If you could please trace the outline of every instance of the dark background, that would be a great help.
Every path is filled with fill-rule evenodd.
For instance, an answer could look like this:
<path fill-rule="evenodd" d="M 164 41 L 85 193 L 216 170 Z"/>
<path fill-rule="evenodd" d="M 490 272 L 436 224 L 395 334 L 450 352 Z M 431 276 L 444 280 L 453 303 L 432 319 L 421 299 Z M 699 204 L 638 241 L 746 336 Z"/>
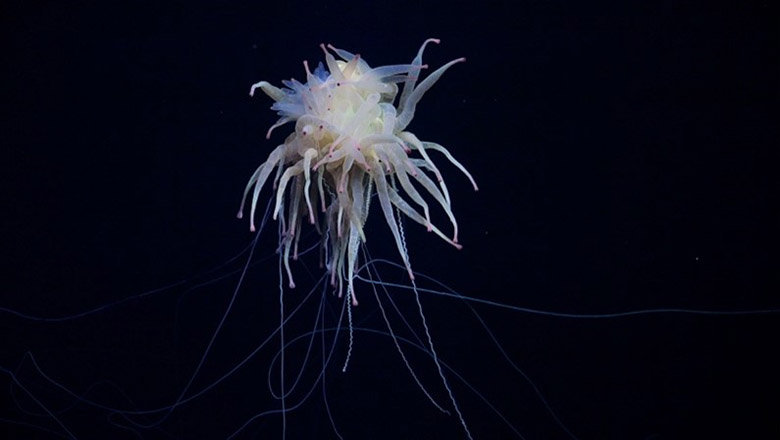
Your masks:
<path fill-rule="evenodd" d="M 481 188 L 476 194 L 458 170 L 439 160 L 452 196 L 464 250 L 456 251 L 416 224 L 406 223 L 412 266 L 468 296 L 534 309 L 581 315 L 661 308 L 731 311 L 778 308 L 777 248 L 778 88 L 778 10 L 768 2 L 615 2 L 616 6 L 585 2 L 353 3 L 244 2 L 209 7 L 196 2 L 30 2 L 4 2 L 0 9 L 0 167 L 1 312 L 0 317 L 0 438 L 59 438 L 66 432 L 29 397 L 33 395 L 78 439 L 226 438 L 255 414 L 280 408 L 267 389 L 267 374 L 279 337 L 211 390 L 181 406 L 155 428 L 128 430 L 122 417 L 65 393 L 40 373 L 85 399 L 118 409 L 150 409 L 172 404 L 184 388 L 229 302 L 246 256 L 230 260 L 251 242 L 247 221 L 234 218 L 246 180 L 291 128 L 282 126 L 268 142 L 264 132 L 276 120 L 266 96 L 248 98 L 251 83 L 303 77 L 302 60 L 321 60 L 320 42 L 360 53 L 372 66 L 410 62 L 424 38 L 439 37 L 443 44 L 429 46 L 424 60 L 434 68 L 463 55 L 469 62 L 454 66 L 422 100 L 410 131 L 447 147 L 473 173 Z M 663 313 L 609 319 L 561 318 L 474 304 L 511 359 L 531 378 L 561 421 L 578 439 L 779 438 L 777 339 L 780 321 L 777 314 L 722 316 Z M 343 332 L 326 375 L 328 404 L 343 439 L 466 438 L 456 417 L 441 415 L 417 388 L 388 337 L 357 331 L 349 371 L 342 373 L 347 337 Z M 437 352 L 526 439 L 569 438 L 522 375 L 512 369 L 469 309 L 459 300 L 421 294 Z M 260 237 L 253 266 L 192 390 L 202 390 L 246 357 L 279 324 L 275 222 Z M 518 437 L 468 386 L 446 373 L 475 440 Z M 287 418 L 287 438 L 335 439 L 319 387 Z M 299 303 L 321 272 L 312 253 L 293 265 L 299 287 L 284 294 L 288 309 Z M 429 357 L 405 345 L 415 371 L 438 402 L 451 407 Z M 377 205 L 367 227 L 371 254 L 399 260 Z M 369 286 L 359 283 L 355 325 L 385 329 Z M 236 438 L 282 438 L 279 414 L 252 421 Z M 312 331 L 317 293 L 285 329 L 287 339 Z M 321 368 L 319 336 L 300 385 L 286 403 L 301 401 Z M 421 330 L 414 300 L 405 289 L 390 290 L 414 329 Z M 307 339 L 287 351 L 287 384 L 298 374 Z M 85 316 L 54 323 L 20 317 L 9 310 L 37 317 L 68 317 L 106 304 L 110 306 Z M 383 280 L 406 283 L 402 271 L 379 265 Z M 328 294 L 326 314 L 332 324 L 342 302 Z M 142 293 L 180 281 L 174 288 L 148 296 Z"/>

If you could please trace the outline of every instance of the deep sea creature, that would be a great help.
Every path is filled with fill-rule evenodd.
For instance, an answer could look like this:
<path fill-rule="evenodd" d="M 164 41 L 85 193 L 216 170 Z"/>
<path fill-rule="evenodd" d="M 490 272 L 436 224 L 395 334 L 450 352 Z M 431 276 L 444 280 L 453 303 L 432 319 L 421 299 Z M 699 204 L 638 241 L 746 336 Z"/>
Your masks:
<path fill-rule="evenodd" d="M 267 138 L 275 128 L 290 122 L 295 122 L 295 129 L 254 173 L 247 184 L 238 217 L 242 218 L 244 205 L 250 190 L 254 187 L 251 201 L 250 228 L 255 231 L 254 219 L 260 191 L 272 172 L 276 199 L 272 217 L 281 221 L 283 259 L 290 287 L 295 287 L 289 265 L 290 251 L 297 258 L 301 225 L 305 217 L 320 232 L 325 265 L 340 297 L 346 284 L 347 298 L 357 305 L 353 284 L 359 245 L 367 240 L 363 231 L 374 191 L 409 276 L 413 279 L 405 242 L 393 209 L 421 224 L 458 249 L 458 226 L 451 208 L 451 198 L 441 174 L 431 157 L 431 153 L 441 154 L 465 174 L 477 191 L 477 186 L 469 172 L 440 144 L 422 141 L 406 129 L 414 117 L 416 107 L 422 97 L 451 66 L 466 60 L 459 58 L 448 62 L 418 83 L 421 71 L 429 66 L 422 64 L 423 51 L 428 43 L 439 43 L 438 39 L 427 39 L 410 64 L 371 67 L 360 55 L 322 44 L 326 66 L 321 63 L 312 72 L 305 60 L 306 83 L 294 79 L 283 81 L 285 88 L 278 88 L 262 80 L 251 87 L 250 96 L 259 88 L 276 102 L 271 106 L 281 117 L 268 131 Z M 416 185 L 425 190 L 443 209 L 452 224 L 452 236 L 447 236 L 431 222 L 429 207 Z M 395 104 L 399 89 L 398 83 L 404 86 Z"/>

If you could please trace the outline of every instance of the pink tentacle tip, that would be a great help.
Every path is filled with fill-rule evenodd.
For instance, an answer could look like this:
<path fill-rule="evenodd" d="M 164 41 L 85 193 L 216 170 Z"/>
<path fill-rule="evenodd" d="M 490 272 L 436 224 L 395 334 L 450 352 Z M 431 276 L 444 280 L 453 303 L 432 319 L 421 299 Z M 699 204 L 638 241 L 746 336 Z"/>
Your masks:
<path fill-rule="evenodd" d="M 291 280 L 288 285 L 290 289 L 294 289 L 296 287 L 294 282 Z"/>
<path fill-rule="evenodd" d="M 357 299 L 355 297 L 354 293 L 350 296 L 352 296 L 352 305 L 353 307 L 357 307 L 359 305 Z"/>
<path fill-rule="evenodd" d="M 238 219 L 242 219 L 243 217 L 243 211 L 239 210 L 237 213 L 236 218 Z"/>

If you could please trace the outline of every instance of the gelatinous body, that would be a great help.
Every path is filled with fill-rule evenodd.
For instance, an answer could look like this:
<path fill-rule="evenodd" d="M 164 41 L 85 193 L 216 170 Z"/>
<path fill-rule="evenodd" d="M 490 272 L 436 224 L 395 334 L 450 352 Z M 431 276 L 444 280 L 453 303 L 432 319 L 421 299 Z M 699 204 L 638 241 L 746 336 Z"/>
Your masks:
<path fill-rule="evenodd" d="M 451 209 L 451 199 L 441 174 L 431 156 L 441 154 L 467 175 L 476 190 L 476 184 L 466 169 L 441 145 L 422 141 L 406 129 L 413 118 L 417 104 L 425 93 L 449 67 L 466 59 L 460 58 L 449 62 L 418 82 L 422 70 L 428 67 L 421 62 L 426 44 L 439 40 L 428 39 L 410 64 L 371 67 L 361 56 L 330 46 L 321 45 L 327 65 L 321 64 L 312 72 L 305 61 L 306 83 L 293 80 L 283 81 L 284 89 L 262 81 L 252 86 L 250 96 L 259 88 L 275 101 L 272 107 L 281 117 L 268 131 L 268 138 L 274 129 L 289 122 L 295 123 L 295 129 L 254 173 L 247 184 L 238 217 L 242 217 L 244 203 L 252 190 L 250 221 L 252 231 L 260 190 L 272 174 L 276 195 L 273 217 L 281 221 L 283 259 L 291 288 L 294 284 L 289 265 L 290 252 L 297 257 L 301 226 L 305 218 L 322 234 L 321 246 L 331 281 L 341 295 L 345 287 L 353 305 L 357 305 L 353 284 L 359 246 L 366 238 L 363 229 L 374 192 L 409 275 L 413 276 L 394 208 L 459 249 L 457 223 Z M 428 202 L 423 196 L 426 192 L 442 208 L 451 222 L 453 235 L 449 236 L 431 222 Z M 398 98 L 399 83 L 403 91 Z"/>

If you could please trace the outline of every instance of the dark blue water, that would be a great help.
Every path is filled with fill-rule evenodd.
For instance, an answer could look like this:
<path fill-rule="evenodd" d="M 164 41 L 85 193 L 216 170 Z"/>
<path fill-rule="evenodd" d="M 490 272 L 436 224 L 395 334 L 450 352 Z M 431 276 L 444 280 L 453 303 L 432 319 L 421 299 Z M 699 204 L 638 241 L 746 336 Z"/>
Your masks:
<path fill-rule="evenodd" d="M 649 6 L 607 6 L 578 2 L 487 4 L 249 2 L 215 7 L 192 2 L 108 5 L 11 2 L 0 15 L 0 152 L 1 299 L 0 330 L 0 438 L 165 439 L 282 438 L 282 416 L 274 414 L 245 423 L 257 414 L 281 408 L 268 391 L 267 372 L 280 345 L 278 336 L 223 381 L 190 400 L 242 362 L 280 324 L 275 222 L 260 235 L 251 266 L 222 329 L 183 402 L 172 411 L 123 417 L 119 412 L 172 406 L 185 388 L 232 297 L 247 255 L 230 260 L 253 240 L 247 221 L 234 218 L 246 180 L 291 128 L 281 126 L 268 141 L 264 133 L 276 119 L 267 96 L 248 97 L 251 83 L 304 77 L 303 59 L 316 67 L 323 42 L 358 53 L 372 65 L 409 63 L 426 37 L 443 40 L 425 51 L 431 69 L 465 55 L 424 97 L 408 130 L 448 148 L 473 174 L 481 189 L 476 194 L 460 172 L 440 158 L 464 248 L 459 252 L 410 221 L 405 226 L 412 267 L 471 297 L 538 310 L 585 315 L 663 308 L 732 311 L 778 308 L 777 248 L 778 36 L 776 7 L 756 1 L 727 6 L 701 2 L 665 2 Z M 461 300 L 420 293 L 437 354 L 481 394 L 476 394 L 448 370 L 444 371 L 474 439 L 564 439 L 630 439 L 773 438 L 780 436 L 776 342 L 780 321 L 777 314 L 724 316 L 660 313 L 613 318 L 560 318 L 471 302 L 510 358 L 536 385 L 555 417 L 526 379 L 508 363 L 474 313 Z M 299 385 L 284 403 L 302 405 L 286 415 L 288 439 L 467 439 L 457 416 L 441 414 L 417 387 L 388 335 L 356 330 L 348 371 L 342 374 L 349 336 L 342 330 L 321 384 L 323 341 L 317 332 Z M 452 412 L 452 406 L 429 355 L 400 341 L 414 370 L 436 401 Z M 322 274 L 315 251 L 292 265 L 298 287 L 284 294 L 287 314 L 300 303 Z M 395 245 L 376 204 L 366 229 L 370 254 L 399 261 Z M 358 282 L 361 305 L 353 310 L 354 326 L 387 331 L 371 287 Z M 284 330 L 287 341 L 313 331 L 322 293 L 318 289 Z M 424 334 L 413 295 L 397 287 L 389 293 L 418 336 Z M 303 338 L 286 350 L 286 386 L 295 381 L 311 340 Z M 322 305 L 328 326 L 336 325 L 343 301 L 327 294 Z M 409 283 L 403 271 L 379 263 L 376 268 L 386 282 Z M 398 334 L 412 335 L 383 295 Z M 333 332 L 325 332 L 326 356 L 333 344 Z M 447 219 L 435 209 L 434 220 L 446 227 Z M 422 277 L 419 286 L 442 290 Z M 278 363 L 270 379 L 278 390 Z M 174 283 L 168 291 L 138 296 Z M 316 243 L 316 232 L 302 241 Z"/>

